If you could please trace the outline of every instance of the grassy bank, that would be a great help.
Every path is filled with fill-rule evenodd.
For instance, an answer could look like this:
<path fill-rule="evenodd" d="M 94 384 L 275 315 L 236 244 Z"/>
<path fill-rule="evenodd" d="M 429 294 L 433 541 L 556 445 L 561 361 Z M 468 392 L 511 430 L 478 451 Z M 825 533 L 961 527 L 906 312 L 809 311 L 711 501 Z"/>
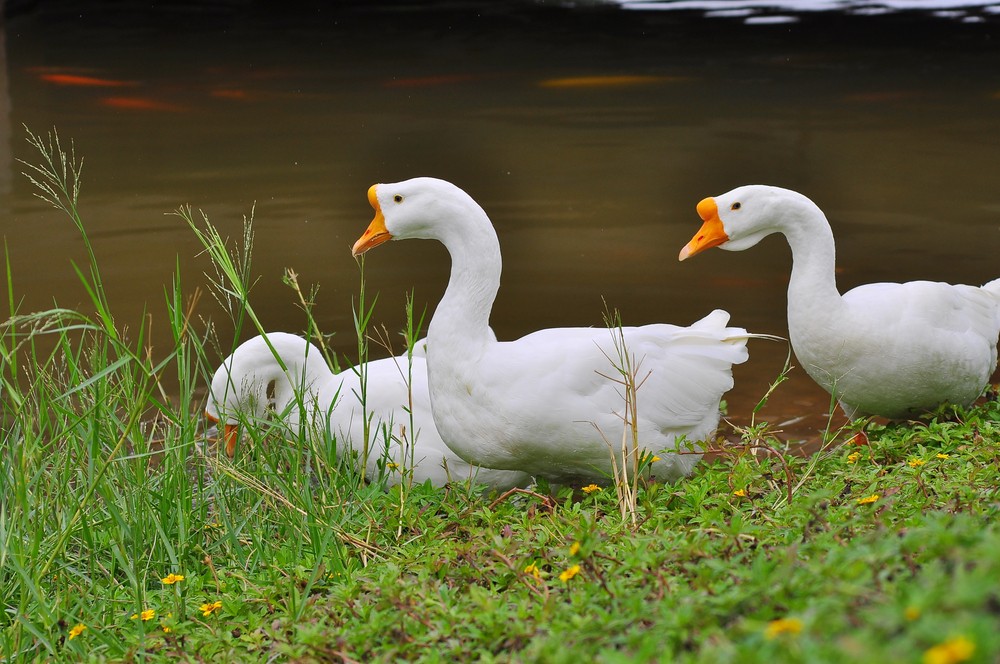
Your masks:
<path fill-rule="evenodd" d="M 0 327 L 2 432 L 0 530 L 0 656 L 8 661 L 57 660 L 370 661 L 374 660 L 820 662 L 993 662 L 1000 656 L 1000 482 L 1000 404 L 994 400 L 923 423 L 871 428 L 870 446 L 842 444 L 850 436 L 833 432 L 821 452 L 806 458 L 787 453 L 781 440 L 756 431 L 720 444 L 716 459 L 676 486 L 637 486 L 635 524 L 622 516 L 614 490 L 483 497 L 475 488 L 368 484 L 336 454 L 335 444 L 280 427 L 249 431 L 232 462 L 203 440 L 202 404 L 195 395 L 232 345 L 196 324 L 179 274 L 162 307 L 174 333 L 166 358 L 148 355 L 141 324 L 116 320 L 104 296 L 99 267 L 94 260 L 79 271 L 93 302 L 90 311 L 19 312 L 15 287 L 7 289 L 8 320 Z M 250 233 L 238 250 L 228 249 L 206 220 L 181 209 L 180 215 L 200 236 L 219 271 L 216 293 L 239 328 L 257 326 L 248 289 Z M 40 161 L 26 168 L 42 194 L 87 236 L 76 207 L 78 162 L 50 137 L 33 137 Z M 360 297 L 356 319 L 363 331 L 371 317 L 371 305 Z M 161 387 L 167 375 L 180 389 L 168 392 Z M 314 332 L 306 307 L 302 328 Z"/>

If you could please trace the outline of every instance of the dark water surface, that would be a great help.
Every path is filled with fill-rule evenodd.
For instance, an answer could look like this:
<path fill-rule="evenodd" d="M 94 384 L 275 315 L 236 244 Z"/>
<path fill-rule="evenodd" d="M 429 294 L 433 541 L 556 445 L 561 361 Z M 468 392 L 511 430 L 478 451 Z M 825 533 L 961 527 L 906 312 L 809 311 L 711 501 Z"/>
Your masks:
<path fill-rule="evenodd" d="M 739 18 L 706 18 L 700 13 L 460 3 L 439 11 L 421 5 L 305 4 L 276 9 L 235 1 L 134 7 L 128 3 L 25 3 L 6 21 L 0 83 L 0 219 L 23 312 L 86 301 L 70 261 L 85 262 L 81 240 L 68 220 L 33 197 L 15 158 L 33 160 L 21 124 L 43 133 L 53 127 L 85 157 L 82 209 L 120 324 L 137 325 L 144 310 L 151 312 L 162 347 L 167 347 L 164 295 L 178 258 L 187 293 L 204 286 L 209 263 L 186 224 L 168 213 L 185 203 L 204 210 L 225 233 L 238 238 L 243 216 L 255 209 L 254 306 L 270 330 L 301 331 L 305 320 L 281 277 L 285 267 L 297 271 L 302 284 L 321 284 L 316 313 L 348 359 L 353 348 L 351 306 L 360 278 L 349 247 L 372 218 L 365 191 L 373 183 L 429 174 L 454 181 L 482 203 L 497 227 L 504 253 L 504 277 L 491 324 L 504 340 L 545 326 L 602 325 L 603 297 L 628 323 L 689 323 L 719 306 L 731 312 L 733 323 L 760 332 L 785 335 L 785 291 L 790 264 L 788 247 L 778 235 L 743 253 L 712 251 L 680 265 L 675 256 L 700 224 L 693 207 L 702 198 L 746 183 L 769 183 L 802 191 L 825 209 L 837 235 L 840 290 L 871 281 L 921 278 L 980 284 L 1000 274 L 1000 13 L 963 21 L 906 12 L 875 16 L 809 15 L 794 23 L 748 25 Z M 368 288 L 381 293 L 375 318 L 393 332 L 402 326 L 404 292 L 415 289 L 417 303 L 433 309 L 446 284 L 449 261 L 437 243 L 407 242 L 382 247 L 367 259 Z M 823 426 L 829 398 L 797 369 L 760 415 L 771 422 L 806 417 L 788 428 L 792 437 L 807 437 Z M 728 399 L 733 418 L 743 423 L 785 361 L 786 345 L 756 341 Z M 234 336 L 220 307 L 206 295 L 197 313 L 217 324 L 224 344 Z"/>

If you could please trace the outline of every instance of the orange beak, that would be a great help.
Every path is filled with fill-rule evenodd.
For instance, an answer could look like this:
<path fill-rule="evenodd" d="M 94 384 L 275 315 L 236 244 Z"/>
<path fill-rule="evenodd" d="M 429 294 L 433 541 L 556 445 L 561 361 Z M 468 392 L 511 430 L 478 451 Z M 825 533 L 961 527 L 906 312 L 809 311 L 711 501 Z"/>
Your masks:
<path fill-rule="evenodd" d="M 387 230 L 385 224 L 385 220 L 376 195 L 376 189 L 378 185 L 372 185 L 368 191 L 368 199 L 375 211 L 375 216 L 367 229 L 353 246 L 352 253 L 355 257 L 363 253 L 392 239 L 392 235 Z"/>
<path fill-rule="evenodd" d="M 235 449 L 239 436 L 238 425 L 226 423 L 223 427 L 223 439 L 225 443 L 225 453 L 229 458 L 233 458 L 235 453 Z M 219 420 L 211 414 L 207 412 L 205 414 L 206 419 L 214 425 L 219 425 Z"/>
<path fill-rule="evenodd" d="M 717 205 L 713 198 L 709 197 L 702 200 L 697 206 L 697 211 L 703 222 L 702 227 L 683 249 L 679 253 L 678 260 L 682 261 L 703 251 L 721 245 L 729 240 L 718 213 Z"/>
<path fill-rule="evenodd" d="M 225 442 L 225 449 L 226 455 L 230 458 L 234 458 L 235 449 L 239 436 L 238 426 L 234 424 L 225 424 L 223 437 Z"/>

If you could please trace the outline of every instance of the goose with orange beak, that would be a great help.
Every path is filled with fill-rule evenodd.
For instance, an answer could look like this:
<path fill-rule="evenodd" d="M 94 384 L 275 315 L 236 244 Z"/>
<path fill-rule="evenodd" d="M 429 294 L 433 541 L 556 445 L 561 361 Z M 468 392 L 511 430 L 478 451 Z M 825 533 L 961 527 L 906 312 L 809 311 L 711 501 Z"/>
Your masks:
<path fill-rule="evenodd" d="M 625 407 L 615 362 L 620 347 L 640 360 L 635 427 L 640 447 L 649 452 L 649 472 L 659 480 L 674 481 L 688 474 L 700 457 L 699 443 L 711 435 L 718 424 L 720 397 L 733 386 L 732 365 L 747 360 L 747 330 L 728 326 L 729 315 L 719 309 L 688 327 L 663 324 L 618 328 L 549 328 L 509 342 L 498 342 L 488 327 L 491 309 L 499 288 L 502 265 L 499 241 L 487 213 L 465 192 L 449 182 L 431 178 L 417 178 L 403 182 L 375 185 L 368 194 L 376 216 L 352 249 L 356 256 L 390 239 L 434 239 L 444 244 L 452 259 L 450 282 L 429 324 L 427 348 L 428 383 L 434 420 L 441 437 L 454 452 L 470 463 L 528 473 L 558 486 L 608 482 L 613 468 L 607 440 L 621 436 Z"/>
<path fill-rule="evenodd" d="M 365 448 L 366 423 L 369 440 L 365 475 L 371 482 L 382 478 L 388 487 L 400 483 L 410 472 L 415 483 L 431 482 L 435 486 L 464 481 L 499 490 L 527 486 L 532 478 L 523 473 L 474 467 L 453 454 L 438 435 L 431 418 L 422 342 L 417 342 L 412 359 L 405 356 L 371 361 L 364 366 L 365 384 L 363 388 L 359 369 L 332 374 L 318 348 L 297 335 L 275 332 L 243 342 L 214 373 L 205 415 L 211 422 L 222 422 L 227 455 L 233 457 L 241 424 L 259 429 L 282 424 L 293 437 L 304 433 L 324 440 L 330 435 L 338 445 L 338 454 L 356 453 L 359 458 Z"/>
<path fill-rule="evenodd" d="M 748 249 L 775 232 L 784 235 L 791 249 L 793 265 L 787 295 L 788 333 L 799 363 L 814 380 L 835 397 L 849 418 L 873 414 L 892 419 L 913 418 L 948 403 L 968 406 L 981 394 L 997 365 L 997 344 L 1000 333 L 1000 278 L 981 287 L 924 281 L 864 284 L 841 295 L 835 282 L 835 244 L 832 229 L 820 208 L 803 194 L 772 186 L 749 185 L 700 202 L 696 209 L 704 224 L 679 254 L 681 261 L 713 247 L 734 251 Z"/>

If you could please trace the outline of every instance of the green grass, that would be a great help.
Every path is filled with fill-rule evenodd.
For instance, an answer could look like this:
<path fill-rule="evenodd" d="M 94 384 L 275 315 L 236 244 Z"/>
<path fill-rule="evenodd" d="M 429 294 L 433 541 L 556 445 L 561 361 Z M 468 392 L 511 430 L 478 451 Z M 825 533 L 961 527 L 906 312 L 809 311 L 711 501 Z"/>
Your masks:
<path fill-rule="evenodd" d="M 0 327 L 2 454 L 0 458 L 0 656 L 6 661 L 144 660 L 149 661 L 370 661 L 374 660 L 815 662 L 996 661 L 1000 654 L 1000 404 L 994 400 L 920 424 L 870 428 L 871 447 L 841 446 L 846 434 L 834 432 L 824 450 L 808 458 L 789 454 L 760 424 L 676 486 L 637 484 L 634 523 L 623 515 L 612 488 L 585 494 L 486 496 L 467 486 L 368 486 L 336 452 L 336 441 L 312 439 L 297 431 L 249 431 L 232 462 L 202 440 L 202 404 L 194 396 L 232 345 L 192 322 L 179 273 L 166 294 L 162 309 L 175 335 L 167 357 L 149 357 L 142 326 L 116 320 L 104 297 L 97 264 L 77 271 L 91 295 L 93 311 L 19 312 L 15 277 L 7 267 L 9 319 Z M 249 235 L 235 254 L 188 210 L 179 210 L 222 266 L 215 292 L 234 320 L 256 328 L 249 282 Z M 90 247 L 76 208 L 79 163 L 51 137 L 30 137 L 42 160 L 34 175 L 43 197 L 72 218 Z M 303 328 L 318 336 L 309 312 L 316 294 L 303 295 L 292 275 L 286 275 L 305 311 Z M 372 318 L 373 301 L 360 299 L 355 317 L 362 332 Z M 182 582 L 164 583 L 169 574 L 184 575 Z M 765 444 L 779 452 L 754 455 Z"/>

